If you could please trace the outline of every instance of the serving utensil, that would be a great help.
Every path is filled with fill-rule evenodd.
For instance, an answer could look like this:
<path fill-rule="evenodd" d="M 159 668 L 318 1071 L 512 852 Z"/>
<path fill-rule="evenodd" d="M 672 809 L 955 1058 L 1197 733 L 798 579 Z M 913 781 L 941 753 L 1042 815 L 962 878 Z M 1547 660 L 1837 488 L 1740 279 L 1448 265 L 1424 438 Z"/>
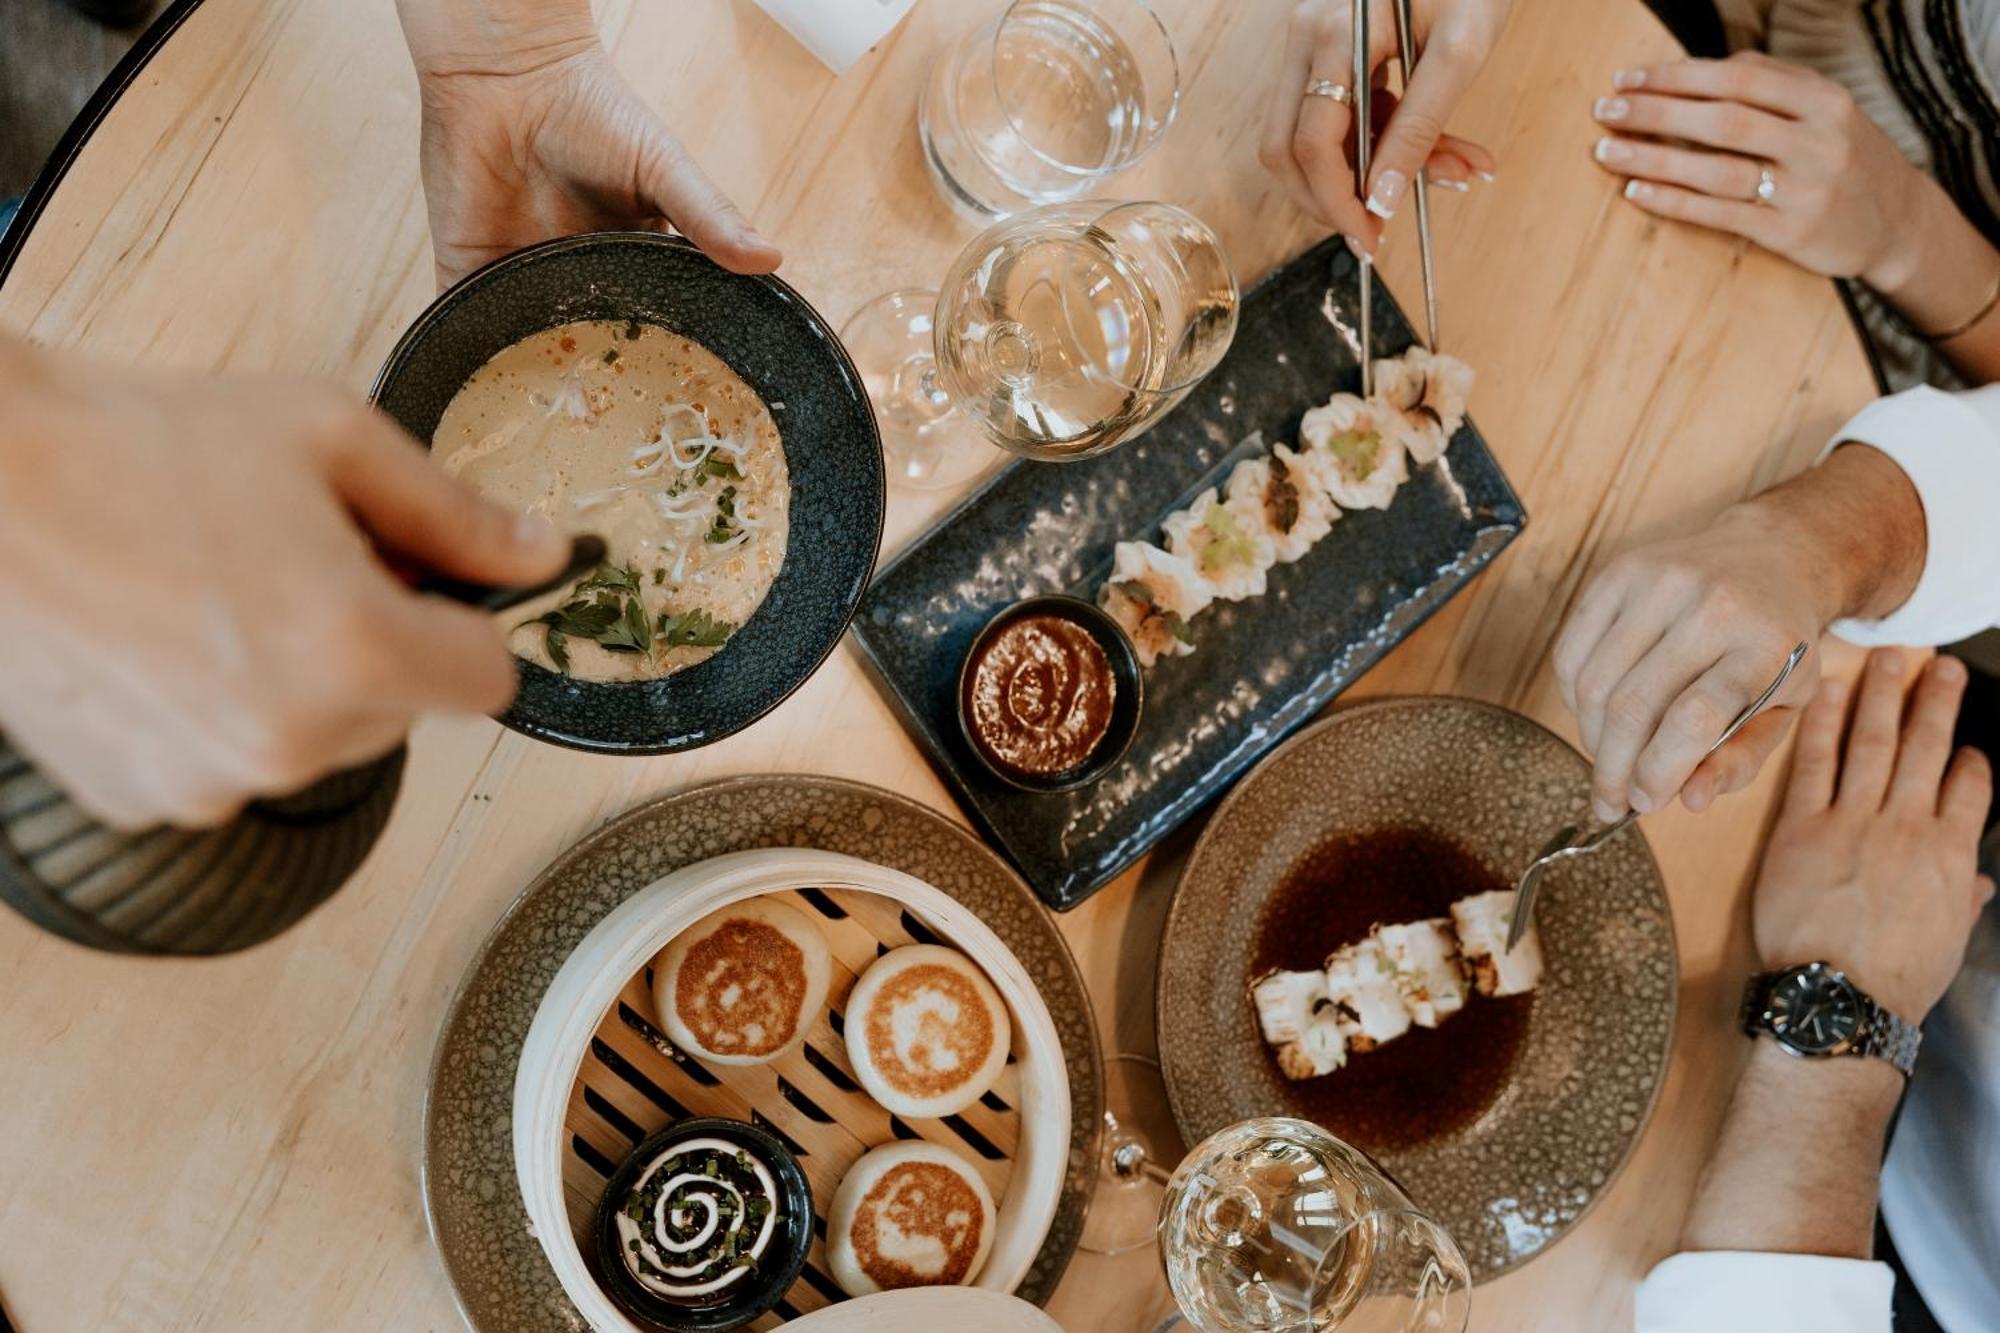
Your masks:
<path fill-rule="evenodd" d="M 1605 844 L 1637 819 L 1638 811 L 1630 811 L 1620 820 L 1585 835 L 1579 826 L 1567 826 L 1559 831 L 1526 868 L 1517 884 L 1515 908 L 1505 947 L 1511 952 L 1523 937 L 1534 910 L 1540 881 L 1550 864 L 1586 854 Z M 1795 646 L 1769 685 L 1741 710 L 1704 754 L 1704 760 L 1722 747 L 1773 700 L 1809 651 L 1809 643 L 1802 641 Z"/>

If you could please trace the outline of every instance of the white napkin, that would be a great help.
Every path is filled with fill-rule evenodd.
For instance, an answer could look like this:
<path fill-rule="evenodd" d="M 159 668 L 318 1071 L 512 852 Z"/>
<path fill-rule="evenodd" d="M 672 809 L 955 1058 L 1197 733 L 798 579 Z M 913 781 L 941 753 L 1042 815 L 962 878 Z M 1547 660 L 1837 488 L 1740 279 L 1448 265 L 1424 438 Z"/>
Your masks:
<path fill-rule="evenodd" d="M 917 0 L 755 0 L 757 4 L 836 75 L 846 69 L 895 28 Z"/>

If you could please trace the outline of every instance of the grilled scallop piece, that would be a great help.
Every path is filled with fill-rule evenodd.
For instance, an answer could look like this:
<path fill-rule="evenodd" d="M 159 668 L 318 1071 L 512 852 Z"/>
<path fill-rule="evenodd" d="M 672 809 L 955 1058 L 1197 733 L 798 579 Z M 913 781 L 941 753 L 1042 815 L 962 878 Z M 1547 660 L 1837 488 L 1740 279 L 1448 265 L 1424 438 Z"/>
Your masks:
<path fill-rule="evenodd" d="M 1515 894 L 1512 890 L 1495 890 L 1453 902 L 1451 912 L 1462 952 L 1472 974 L 1474 985 L 1482 995 L 1506 996 L 1531 992 L 1539 983 L 1545 965 L 1536 927 L 1531 920 L 1517 947 L 1509 952 L 1505 944 L 1512 922 Z"/>

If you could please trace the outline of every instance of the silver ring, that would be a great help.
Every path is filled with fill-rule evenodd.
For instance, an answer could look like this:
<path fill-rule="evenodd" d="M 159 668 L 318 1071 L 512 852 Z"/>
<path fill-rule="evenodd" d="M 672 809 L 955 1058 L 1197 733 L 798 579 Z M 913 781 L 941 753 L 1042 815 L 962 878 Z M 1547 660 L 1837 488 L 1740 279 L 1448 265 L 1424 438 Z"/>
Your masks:
<path fill-rule="evenodd" d="M 1352 95 L 1347 86 L 1326 78 L 1320 78 L 1310 81 L 1305 90 L 1305 96 L 1328 98 L 1344 106 L 1352 106 Z"/>
<path fill-rule="evenodd" d="M 1754 200 L 1757 204 L 1768 207 L 1774 206 L 1776 191 L 1776 181 L 1773 165 L 1767 162 L 1759 164 L 1759 180 L 1754 192 Z"/>

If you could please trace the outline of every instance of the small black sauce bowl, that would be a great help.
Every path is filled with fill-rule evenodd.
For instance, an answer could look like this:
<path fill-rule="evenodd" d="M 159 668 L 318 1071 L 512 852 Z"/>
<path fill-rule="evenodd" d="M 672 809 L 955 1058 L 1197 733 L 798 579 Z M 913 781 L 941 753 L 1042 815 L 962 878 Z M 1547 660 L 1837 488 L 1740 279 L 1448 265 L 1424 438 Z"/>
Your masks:
<path fill-rule="evenodd" d="M 985 770 L 1009 786 L 1026 792 L 1051 793 L 1074 789 L 1099 779 L 1123 757 L 1135 737 L 1143 708 L 1144 682 L 1136 650 L 1126 634 L 1110 615 L 1091 602 L 1065 594 L 1049 594 L 1026 598 L 1001 610 L 976 634 L 961 664 L 955 694 L 955 708 L 963 741 Z M 1115 682 L 1112 712 L 1106 733 L 1084 763 L 1057 773 L 1040 775 L 1014 771 L 992 761 L 976 741 L 967 708 L 967 693 L 974 662 L 995 636 L 1020 618 L 1043 614 L 1059 616 L 1083 627 L 1106 653 Z"/>
<path fill-rule="evenodd" d="M 785 1296 L 805 1266 L 814 1232 L 811 1188 L 794 1155 L 774 1135 L 750 1123 L 724 1118 L 693 1118 L 674 1123 L 643 1140 L 611 1175 L 596 1209 L 593 1224 L 596 1275 L 602 1287 L 626 1314 L 644 1327 L 674 1333 L 707 1333 L 738 1328 L 772 1309 Z M 734 1143 L 766 1163 L 777 1186 L 782 1214 L 758 1271 L 732 1298 L 712 1306 L 685 1306 L 661 1298 L 635 1281 L 625 1268 L 616 1226 L 619 1202 L 646 1165 L 679 1142 L 699 1138 L 718 1138 Z"/>

